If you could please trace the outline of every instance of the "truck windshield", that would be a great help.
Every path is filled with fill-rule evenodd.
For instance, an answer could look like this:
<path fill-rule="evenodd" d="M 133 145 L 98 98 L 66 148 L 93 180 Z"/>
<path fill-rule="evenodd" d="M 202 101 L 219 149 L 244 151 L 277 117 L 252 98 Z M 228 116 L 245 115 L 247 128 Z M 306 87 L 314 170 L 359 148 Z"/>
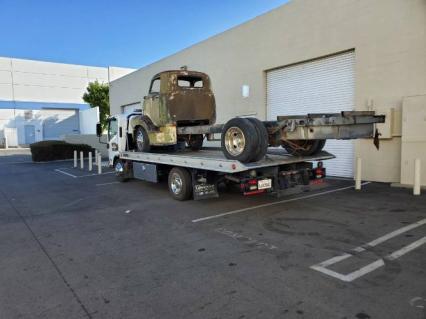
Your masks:
<path fill-rule="evenodd" d="M 109 121 L 108 128 L 108 140 L 110 140 L 115 136 L 117 135 L 118 128 L 118 124 L 116 119 L 115 118 L 111 118 Z"/>
<path fill-rule="evenodd" d="M 203 80 L 201 77 L 185 76 L 178 76 L 177 79 L 178 86 L 182 88 L 203 88 L 204 86 Z"/>

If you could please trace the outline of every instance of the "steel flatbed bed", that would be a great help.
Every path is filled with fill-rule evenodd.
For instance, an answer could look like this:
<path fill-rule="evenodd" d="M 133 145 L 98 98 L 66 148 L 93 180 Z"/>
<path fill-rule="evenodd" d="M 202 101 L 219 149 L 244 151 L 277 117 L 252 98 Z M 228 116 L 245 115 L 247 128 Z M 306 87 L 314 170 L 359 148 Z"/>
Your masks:
<path fill-rule="evenodd" d="M 296 156 L 288 154 L 284 149 L 269 149 L 265 158 L 258 162 L 246 163 L 242 163 L 236 160 L 230 160 L 225 158 L 222 151 L 218 148 L 209 147 L 211 148 L 204 148 L 199 151 L 184 150 L 176 152 L 166 152 L 150 153 L 127 151 L 120 154 L 121 159 L 140 162 L 159 164 L 212 171 L 231 174 L 268 167 L 292 164 L 304 162 L 320 161 L 335 158 L 335 156 L 327 152 L 323 151 L 313 156 Z"/>

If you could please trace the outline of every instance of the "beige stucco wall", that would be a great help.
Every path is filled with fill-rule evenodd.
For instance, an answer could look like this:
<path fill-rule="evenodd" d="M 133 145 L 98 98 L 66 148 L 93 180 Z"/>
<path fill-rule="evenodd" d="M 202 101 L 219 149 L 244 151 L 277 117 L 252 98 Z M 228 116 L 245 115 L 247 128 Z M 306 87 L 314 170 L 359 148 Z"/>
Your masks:
<path fill-rule="evenodd" d="M 401 107 L 404 96 L 426 94 L 426 0 L 295 0 L 248 22 L 141 69 L 111 83 L 111 113 L 120 113 L 120 105 L 141 101 L 147 91 L 150 79 L 155 73 L 168 69 L 176 69 L 185 64 L 191 69 L 206 72 L 211 76 L 217 103 L 218 122 L 224 122 L 232 116 L 254 114 L 263 120 L 266 116 L 265 83 L 265 70 L 305 61 L 355 48 L 356 60 L 356 106 L 357 110 L 376 109 L 386 113 L 392 109 L 395 119 L 389 119 L 393 124 L 389 139 L 383 140 L 380 153 L 374 149 L 371 141 L 357 141 L 356 154 L 364 159 L 363 178 L 374 181 L 399 182 L 401 167 Z M 250 97 L 243 99 L 241 95 L 241 87 L 244 83 L 250 85 Z"/>

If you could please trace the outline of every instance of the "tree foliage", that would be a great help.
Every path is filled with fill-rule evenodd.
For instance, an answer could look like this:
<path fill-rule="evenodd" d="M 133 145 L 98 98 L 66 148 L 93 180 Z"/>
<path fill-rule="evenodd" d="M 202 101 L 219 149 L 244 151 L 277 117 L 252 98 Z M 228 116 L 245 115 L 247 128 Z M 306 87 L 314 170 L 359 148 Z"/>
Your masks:
<path fill-rule="evenodd" d="M 108 84 L 100 83 L 97 81 L 93 82 L 90 82 L 83 96 L 83 100 L 87 103 L 92 107 L 99 107 L 100 117 L 100 122 L 103 129 L 105 129 L 107 124 L 107 119 L 109 115 L 110 111 L 109 100 L 109 88 Z"/>

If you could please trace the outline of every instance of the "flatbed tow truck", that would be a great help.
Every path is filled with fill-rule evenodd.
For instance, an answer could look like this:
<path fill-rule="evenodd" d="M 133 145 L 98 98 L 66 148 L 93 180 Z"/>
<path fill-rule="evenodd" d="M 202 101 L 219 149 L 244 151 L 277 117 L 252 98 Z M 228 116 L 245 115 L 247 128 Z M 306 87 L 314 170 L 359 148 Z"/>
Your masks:
<path fill-rule="evenodd" d="M 119 181 L 125 181 L 132 178 L 156 183 L 167 177 L 169 190 L 172 197 L 178 200 L 186 200 L 192 197 L 196 200 L 215 197 L 219 196 L 218 188 L 219 184 L 236 184 L 241 192 L 245 195 L 254 195 L 264 193 L 270 193 L 279 197 L 285 194 L 290 190 L 302 187 L 306 189 L 314 184 L 321 183 L 326 176 L 325 169 L 322 165 L 322 161 L 335 157 L 331 154 L 324 151 L 312 156 L 295 156 L 286 153 L 284 149 L 270 150 L 264 158 L 258 162 L 242 163 L 240 161 L 227 159 L 219 148 L 207 147 L 197 151 L 185 150 L 169 153 L 121 152 L 115 163 L 115 170 Z M 314 161 L 318 163 L 316 167 L 312 166 Z M 125 167 L 125 165 L 131 166 L 131 169 Z"/>
<path fill-rule="evenodd" d="M 322 151 L 327 139 L 346 139 L 373 138 L 377 149 L 379 145 L 379 134 L 374 124 L 385 122 L 385 116 L 369 111 L 361 111 L 290 116 L 278 116 L 275 121 L 261 121 L 256 118 L 233 117 L 226 124 L 216 124 L 216 107 L 209 76 L 204 73 L 183 69 L 162 72 L 154 76 L 140 109 L 130 114 L 120 114 L 108 118 L 108 136 L 109 164 L 114 167 L 118 180 L 125 181 L 133 178 L 153 182 L 167 178 L 169 190 L 172 197 L 177 200 L 198 199 L 218 197 L 218 184 L 237 184 L 243 194 L 250 195 L 268 192 L 280 196 L 288 190 L 297 187 L 302 187 L 321 182 L 327 174 L 321 162 L 333 158 L 332 154 Z M 203 148 L 203 140 L 216 141 L 215 134 L 220 134 L 221 148 Z M 102 134 L 102 126 L 98 123 L 96 130 L 99 138 Z M 317 162 L 316 168 L 312 163 Z"/>

